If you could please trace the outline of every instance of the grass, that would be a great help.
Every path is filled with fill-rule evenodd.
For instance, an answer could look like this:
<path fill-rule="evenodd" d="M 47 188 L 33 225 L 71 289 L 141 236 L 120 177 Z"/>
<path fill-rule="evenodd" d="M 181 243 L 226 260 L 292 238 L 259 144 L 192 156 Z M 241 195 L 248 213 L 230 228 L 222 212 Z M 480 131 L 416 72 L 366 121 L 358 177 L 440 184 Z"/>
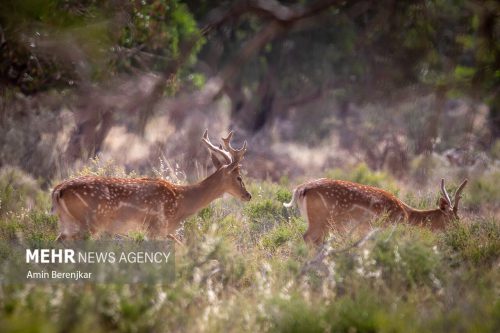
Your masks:
<path fill-rule="evenodd" d="M 345 180 L 354 182 L 366 185 L 382 188 L 396 195 L 397 195 L 399 191 L 395 179 L 387 173 L 383 171 L 371 171 L 368 166 L 364 163 L 360 163 L 349 170 L 338 168 L 329 170 L 325 173 L 325 177 L 335 179 Z"/>
<path fill-rule="evenodd" d="M 464 198 L 464 203 L 477 210 L 482 206 L 486 206 L 492 209 L 500 209 L 500 187 L 498 183 L 500 176 L 500 170 L 491 170 L 472 180 L 467 189 L 467 194 Z"/>
<path fill-rule="evenodd" d="M 498 226 L 498 220 L 494 218 L 484 218 L 474 220 L 469 223 L 456 223 L 448 232 L 443 235 L 443 242 L 449 247 L 450 253 L 450 258 L 456 257 L 456 260 L 465 261 L 475 266 L 492 264 L 497 261 L 500 254 L 500 229 Z"/>
<path fill-rule="evenodd" d="M 381 230 L 360 246 L 343 251 L 356 237 L 333 235 L 325 244 L 323 257 L 303 243 L 302 235 L 307 225 L 295 209 L 286 210 L 281 204 L 291 198 L 291 187 L 263 181 L 249 180 L 247 186 L 254 198 L 248 204 L 232 199 L 220 199 L 187 220 L 182 231 L 185 246 L 176 248 L 176 280 L 169 285 L 86 285 L 76 288 L 71 284 L 51 285 L 17 284 L 0 286 L 0 332 L 247 332 L 492 332 L 500 330 L 500 301 L 498 295 L 500 276 L 500 222 L 494 213 L 489 217 L 472 215 L 452 225 L 443 233 L 435 234 L 426 229 L 402 225 Z M 50 214 L 49 191 L 40 189 L 37 183 L 28 182 L 33 188 L 24 191 L 25 175 L 21 175 L 0 193 L 5 200 L 7 209 L 0 216 L 0 243 L 15 239 L 37 244 L 53 242 L 57 232 L 57 220 Z M 343 171 L 344 178 L 397 186 L 394 180 L 359 167 L 351 172 Z M 477 191 L 467 192 L 468 200 L 482 193 Z M 130 236 L 141 241 L 145 235 L 138 233 Z M 420 198 L 424 202 L 432 202 L 434 198 Z M 0 177 L 0 184 L 9 183 Z"/>

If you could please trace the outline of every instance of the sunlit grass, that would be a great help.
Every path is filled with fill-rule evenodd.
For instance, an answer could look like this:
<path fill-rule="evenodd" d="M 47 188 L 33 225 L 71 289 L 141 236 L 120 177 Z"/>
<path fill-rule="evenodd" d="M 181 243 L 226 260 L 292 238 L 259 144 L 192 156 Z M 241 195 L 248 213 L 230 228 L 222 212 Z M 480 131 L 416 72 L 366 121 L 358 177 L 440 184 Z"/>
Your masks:
<path fill-rule="evenodd" d="M 185 246 L 176 248 L 176 280 L 168 285 L 86 285 L 78 289 L 71 285 L 0 285 L 0 331 L 67 332 L 140 332 L 144 331 L 229 332 L 450 332 L 491 332 L 499 329 L 500 304 L 496 291 L 500 277 L 498 269 L 500 254 L 500 221 L 494 217 L 472 216 L 450 226 L 445 232 L 436 234 L 426 229 L 404 225 L 382 228 L 359 246 L 351 246 L 362 234 L 333 234 L 321 249 L 314 249 L 303 243 L 302 236 L 307 226 L 297 209 L 285 209 L 281 204 L 291 199 L 291 187 L 263 181 L 249 180 L 247 185 L 254 198 L 247 204 L 232 198 L 219 199 L 186 221 L 180 233 Z M 53 241 L 57 234 L 57 219 L 48 211 L 49 191 L 34 187 L 40 198 L 32 206 L 8 204 L 13 209 L 1 214 L 0 240 L 19 239 L 35 245 Z M 435 200 L 431 194 L 422 198 L 414 197 L 414 204 L 424 205 Z M 144 240 L 144 233 L 129 234 L 135 240 Z M 355 169 L 350 177 L 355 177 L 360 171 Z M 13 185 L 12 190 L 26 196 Z"/>

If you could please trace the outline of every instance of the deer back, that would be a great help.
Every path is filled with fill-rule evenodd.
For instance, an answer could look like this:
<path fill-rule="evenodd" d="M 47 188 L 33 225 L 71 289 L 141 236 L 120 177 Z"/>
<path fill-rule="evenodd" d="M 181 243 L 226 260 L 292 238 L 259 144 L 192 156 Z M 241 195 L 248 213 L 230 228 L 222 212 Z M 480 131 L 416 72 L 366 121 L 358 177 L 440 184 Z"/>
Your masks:
<path fill-rule="evenodd" d="M 163 180 L 144 178 L 138 179 L 94 177 L 80 177 L 60 183 L 54 190 L 53 195 L 54 209 L 72 223 L 92 225 L 95 229 L 99 225 L 109 230 L 109 221 L 120 223 L 126 221 L 135 221 L 139 223 L 148 217 L 165 219 L 176 214 L 177 202 L 179 195 L 175 185 Z M 61 219 L 63 224 L 66 219 Z"/>

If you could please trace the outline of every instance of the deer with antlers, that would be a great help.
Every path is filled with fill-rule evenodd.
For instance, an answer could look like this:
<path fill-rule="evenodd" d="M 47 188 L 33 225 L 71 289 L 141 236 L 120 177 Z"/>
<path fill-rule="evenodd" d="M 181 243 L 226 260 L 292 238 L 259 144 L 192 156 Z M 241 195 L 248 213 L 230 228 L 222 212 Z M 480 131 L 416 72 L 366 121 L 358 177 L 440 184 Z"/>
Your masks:
<path fill-rule="evenodd" d="M 418 210 L 407 205 L 390 193 L 381 189 L 347 181 L 327 179 L 323 178 L 302 184 L 295 188 L 291 202 L 283 204 L 287 207 L 291 207 L 296 201 L 300 211 L 308 223 L 308 228 L 303 237 L 305 241 L 309 243 L 320 244 L 331 229 L 338 230 L 352 222 L 369 226 L 369 222 L 375 217 L 387 216 L 387 220 L 397 222 L 406 222 L 410 224 L 427 226 L 434 230 L 440 230 L 445 228 L 448 222 L 458 218 L 458 209 L 462 191 L 467 183 L 467 179 L 462 182 L 455 194 L 453 202 L 444 185 L 444 179 L 441 180 L 441 196 L 438 202 L 438 208 L 429 210 Z"/>
<path fill-rule="evenodd" d="M 144 230 L 149 238 L 172 238 L 179 243 L 173 234 L 180 226 L 181 222 L 187 217 L 206 207 L 209 203 L 227 193 L 243 201 L 248 201 L 252 198 L 245 186 L 240 173 L 241 163 L 247 148 L 246 140 L 240 150 L 234 149 L 230 142 L 234 132 L 222 139 L 222 145 L 216 146 L 210 142 L 206 130 L 202 139 L 208 150 L 216 171 L 201 182 L 193 185 L 177 185 L 161 179 L 143 178 L 137 179 L 131 178 L 81 177 L 65 181 L 55 187 L 52 194 L 53 208 L 60 220 L 60 234 L 57 239 L 77 239 L 86 234 L 97 235 L 102 233 L 117 234 L 126 234 L 135 230 Z"/>

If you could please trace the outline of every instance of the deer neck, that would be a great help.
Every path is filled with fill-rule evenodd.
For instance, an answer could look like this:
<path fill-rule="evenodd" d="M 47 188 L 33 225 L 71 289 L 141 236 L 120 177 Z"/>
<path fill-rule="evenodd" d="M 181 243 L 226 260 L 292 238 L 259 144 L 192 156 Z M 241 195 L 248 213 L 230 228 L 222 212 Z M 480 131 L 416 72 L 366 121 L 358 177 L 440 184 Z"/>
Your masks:
<path fill-rule="evenodd" d="M 413 208 L 405 204 L 404 203 L 404 207 L 407 213 L 408 217 L 408 222 L 411 224 L 416 225 L 429 224 L 433 225 L 435 221 L 439 221 L 442 214 L 440 209 L 421 210 Z"/>
<path fill-rule="evenodd" d="M 179 201 L 179 211 L 182 218 L 192 215 L 207 206 L 213 201 L 223 195 L 225 191 L 221 179 L 222 173 L 218 171 L 216 172 L 197 184 L 179 187 L 179 195 L 182 196 Z"/>

